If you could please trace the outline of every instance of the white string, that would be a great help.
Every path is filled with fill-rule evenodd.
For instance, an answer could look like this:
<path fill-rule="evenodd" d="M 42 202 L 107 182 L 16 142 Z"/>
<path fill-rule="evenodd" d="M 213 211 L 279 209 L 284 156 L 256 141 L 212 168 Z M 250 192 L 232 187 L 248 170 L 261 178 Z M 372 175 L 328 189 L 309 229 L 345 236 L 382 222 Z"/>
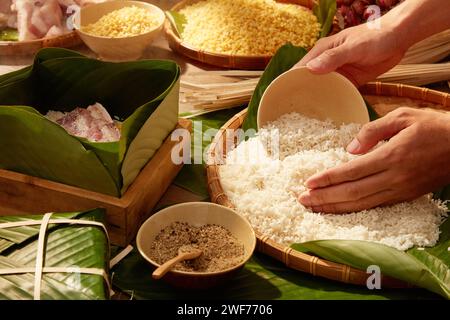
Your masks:
<path fill-rule="evenodd" d="M 118 254 L 110 261 L 110 269 L 111 269 L 118 263 L 123 259 L 133 250 L 133 246 L 129 245 Z"/>
<path fill-rule="evenodd" d="M 45 239 L 47 227 L 52 213 L 46 213 L 42 219 L 39 233 L 36 256 L 35 273 L 34 296 L 34 300 L 40 300 L 41 284 L 42 276 L 42 272 L 44 260 L 44 255 Z"/>

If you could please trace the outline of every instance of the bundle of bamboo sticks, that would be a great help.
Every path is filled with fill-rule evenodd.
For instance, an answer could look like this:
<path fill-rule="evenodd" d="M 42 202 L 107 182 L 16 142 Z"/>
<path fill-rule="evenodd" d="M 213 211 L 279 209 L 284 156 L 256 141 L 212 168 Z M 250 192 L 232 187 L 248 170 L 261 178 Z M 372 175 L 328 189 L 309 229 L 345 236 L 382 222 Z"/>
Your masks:
<path fill-rule="evenodd" d="M 194 73 L 182 78 L 180 91 L 181 97 L 180 101 L 183 110 L 194 110 L 196 114 L 235 107 L 248 103 L 263 71 L 227 70 L 222 71 L 209 71 Z M 378 78 L 379 81 L 388 82 L 394 82 L 413 85 L 424 85 L 441 81 L 446 81 L 450 79 L 450 62 L 446 63 L 432 64 L 416 64 L 398 65 Z"/>
<path fill-rule="evenodd" d="M 400 64 L 423 64 L 434 63 L 440 61 L 445 58 L 450 54 L 450 29 L 432 36 L 416 44 L 409 49 Z"/>

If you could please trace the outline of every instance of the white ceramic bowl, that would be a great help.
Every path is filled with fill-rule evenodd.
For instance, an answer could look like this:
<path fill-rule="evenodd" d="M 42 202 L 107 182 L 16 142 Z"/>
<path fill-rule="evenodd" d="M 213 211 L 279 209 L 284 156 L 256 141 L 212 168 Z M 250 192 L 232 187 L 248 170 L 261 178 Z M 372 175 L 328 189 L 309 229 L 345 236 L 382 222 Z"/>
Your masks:
<path fill-rule="evenodd" d="M 158 37 L 162 30 L 165 19 L 165 14 L 161 9 L 154 5 L 145 2 L 135 1 L 129 1 L 115 0 L 102 3 L 94 4 L 85 7 L 75 14 L 74 19 L 74 26 L 80 37 L 87 46 L 98 55 L 100 59 L 111 61 L 118 61 L 135 60 L 141 57 L 148 46 L 152 43 L 154 39 Z M 82 27 L 96 22 L 105 15 L 111 12 L 122 8 L 134 6 L 148 10 L 155 13 L 159 20 L 157 26 L 151 31 L 138 35 L 134 36 L 117 38 L 96 36 L 82 31 Z"/>
<path fill-rule="evenodd" d="M 173 270 L 166 274 L 163 279 L 175 286 L 189 288 L 208 288 L 222 283 L 234 275 L 236 271 L 242 268 L 254 252 L 256 244 L 256 237 L 252 227 L 247 220 L 232 209 L 212 203 L 204 202 L 189 202 L 168 207 L 155 214 L 143 223 L 138 232 L 136 240 L 137 248 L 142 256 L 155 267 L 161 266 L 149 257 L 148 253 L 155 238 L 161 230 L 175 222 L 184 222 L 194 226 L 200 226 L 208 224 L 212 224 L 219 225 L 230 231 L 232 235 L 243 243 L 245 250 L 245 256 L 242 262 L 226 270 L 215 272 L 188 272 Z"/>
<path fill-rule="evenodd" d="M 257 116 L 257 120 L 258 128 L 264 126 L 267 122 L 274 121 L 284 114 L 296 112 L 309 117 L 321 120 L 330 119 L 338 125 L 345 123 L 359 123 L 363 124 L 369 121 L 369 115 L 363 98 L 356 87 L 346 78 L 337 72 L 321 75 L 311 73 L 306 67 L 302 67 L 289 70 L 278 77 L 271 83 L 265 91 L 261 99 Z"/>

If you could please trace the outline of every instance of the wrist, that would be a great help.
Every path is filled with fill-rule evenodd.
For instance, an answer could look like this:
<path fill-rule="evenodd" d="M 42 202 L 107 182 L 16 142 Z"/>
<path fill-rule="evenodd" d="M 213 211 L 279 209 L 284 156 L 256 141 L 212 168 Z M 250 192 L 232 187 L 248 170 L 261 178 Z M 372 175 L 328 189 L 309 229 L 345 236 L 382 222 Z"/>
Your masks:
<path fill-rule="evenodd" d="M 407 8 L 401 8 L 400 6 L 396 8 L 395 12 L 392 11 L 385 15 L 381 17 L 381 21 L 380 25 L 385 34 L 393 40 L 399 50 L 406 51 L 410 47 L 416 43 L 421 40 L 420 31 L 410 32 L 416 29 L 414 26 L 414 19 Z"/>

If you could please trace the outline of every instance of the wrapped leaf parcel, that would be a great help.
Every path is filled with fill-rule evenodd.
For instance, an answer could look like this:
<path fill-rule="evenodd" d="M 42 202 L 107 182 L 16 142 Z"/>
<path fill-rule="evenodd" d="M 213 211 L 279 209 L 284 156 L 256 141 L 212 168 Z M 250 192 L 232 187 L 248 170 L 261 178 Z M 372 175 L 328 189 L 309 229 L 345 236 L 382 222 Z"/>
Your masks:
<path fill-rule="evenodd" d="M 10 216 L 0 217 L 0 299 L 12 299 L 16 300 L 35 299 L 49 300 L 74 299 L 109 299 L 109 241 L 103 225 L 104 211 L 97 209 L 91 211 L 67 213 L 50 213 L 43 215 L 19 216 Z"/>
<path fill-rule="evenodd" d="M 0 168 L 14 171 L 118 197 L 124 193 L 143 167 L 152 157 L 167 136 L 175 128 L 178 118 L 178 102 L 180 69 L 174 61 L 148 60 L 118 63 L 105 62 L 91 59 L 69 50 L 51 48 L 41 50 L 37 55 L 32 66 L 0 77 Z M 120 140 L 116 142 L 93 142 L 73 136 L 44 116 L 49 111 L 69 112 L 78 107 L 86 107 L 100 102 L 114 119 L 121 122 Z"/>

